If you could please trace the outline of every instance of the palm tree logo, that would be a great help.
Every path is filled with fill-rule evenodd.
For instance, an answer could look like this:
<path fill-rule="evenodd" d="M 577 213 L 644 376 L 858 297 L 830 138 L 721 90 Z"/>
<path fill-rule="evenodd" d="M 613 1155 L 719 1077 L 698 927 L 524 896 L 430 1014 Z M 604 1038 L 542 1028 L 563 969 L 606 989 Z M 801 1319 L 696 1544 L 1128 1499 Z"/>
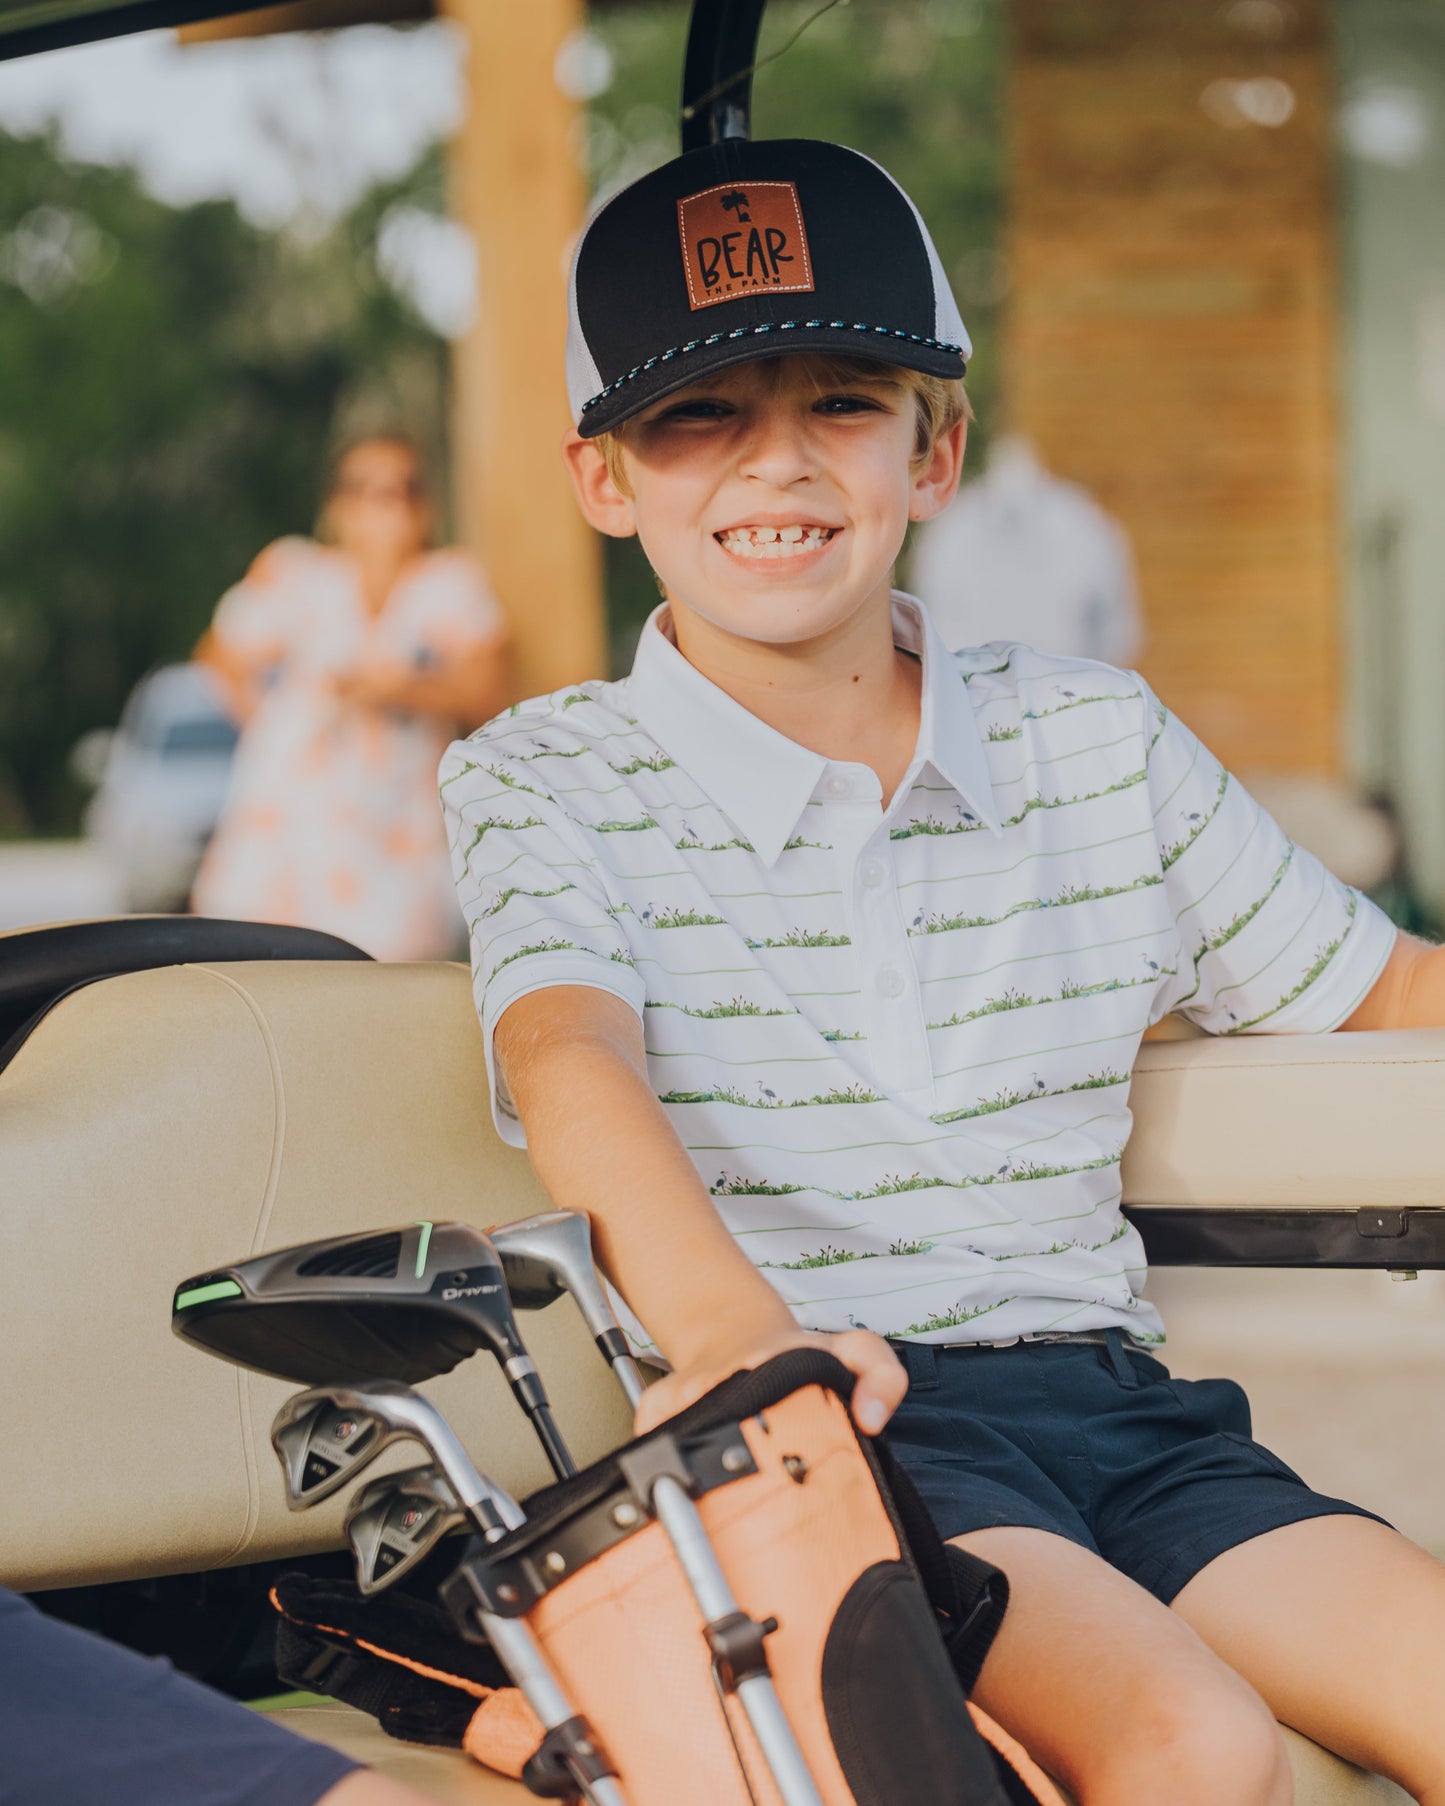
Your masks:
<path fill-rule="evenodd" d="M 721 197 L 720 206 L 724 211 L 735 212 L 738 223 L 750 223 L 750 214 L 747 210 L 749 205 L 748 197 L 743 191 L 733 190 Z"/>

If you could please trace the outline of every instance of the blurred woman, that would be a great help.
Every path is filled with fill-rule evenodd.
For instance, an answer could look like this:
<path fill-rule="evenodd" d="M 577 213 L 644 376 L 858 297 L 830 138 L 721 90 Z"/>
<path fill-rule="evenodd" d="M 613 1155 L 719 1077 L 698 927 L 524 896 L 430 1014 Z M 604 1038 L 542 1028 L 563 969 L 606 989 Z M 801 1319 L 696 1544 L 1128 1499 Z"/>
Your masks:
<path fill-rule="evenodd" d="M 280 539 L 261 553 L 244 580 L 225 594 L 195 656 L 219 676 L 242 730 L 229 801 L 196 880 L 191 907 L 205 915 L 293 924 L 331 931 L 381 959 L 422 959 L 449 956 L 463 940 L 436 794 L 436 766 L 449 740 L 500 711 L 507 698 L 503 618 L 477 562 L 462 549 L 428 550 L 434 522 L 418 451 L 402 437 L 378 436 L 353 442 L 336 460 L 323 512 L 322 543 L 298 537 Z"/>

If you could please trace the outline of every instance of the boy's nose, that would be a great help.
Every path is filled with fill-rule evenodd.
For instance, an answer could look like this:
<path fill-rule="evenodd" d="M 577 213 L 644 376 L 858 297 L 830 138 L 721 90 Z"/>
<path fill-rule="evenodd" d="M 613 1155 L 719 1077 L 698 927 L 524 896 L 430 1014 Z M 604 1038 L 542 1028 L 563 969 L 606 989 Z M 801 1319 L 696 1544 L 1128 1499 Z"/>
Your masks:
<path fill-rule="evenodd" d="M 816 474 L 816 460 L 804 425 L 785 417 L 773 416 L 759 419 L 747 435 L 739 462 L 739 474 L 759 479 L 781 488 Z"/>

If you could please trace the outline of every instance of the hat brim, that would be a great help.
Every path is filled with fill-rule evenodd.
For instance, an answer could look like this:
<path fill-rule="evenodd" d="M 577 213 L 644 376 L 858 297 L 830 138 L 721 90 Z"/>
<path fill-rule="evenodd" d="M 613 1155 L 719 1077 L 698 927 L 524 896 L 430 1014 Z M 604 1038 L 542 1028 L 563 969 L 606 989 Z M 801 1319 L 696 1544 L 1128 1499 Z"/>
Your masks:
<path fill-rule="evenodd" d="M 710 373 L 775 356 L 814 353 L 839 355 L 912 370 L 946 379 L 962 380 L 967 370 L 962 349 L 895 328 L 863 323 L 837 325 L 773 322 L 705 336 L 651 360 L 613 383 L 585 406 L 576 429 L 583 439 L 610 432 L 658 400 L 687 387 Z"/>

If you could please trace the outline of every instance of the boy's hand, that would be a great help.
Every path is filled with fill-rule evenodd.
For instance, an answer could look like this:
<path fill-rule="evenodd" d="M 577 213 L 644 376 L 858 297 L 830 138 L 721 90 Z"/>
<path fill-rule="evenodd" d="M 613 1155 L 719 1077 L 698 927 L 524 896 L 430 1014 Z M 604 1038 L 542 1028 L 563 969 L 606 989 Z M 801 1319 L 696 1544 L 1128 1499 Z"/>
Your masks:
<path fill-rule="evenodd" d="M 870 1331 L 858 1329 L 837 1333 L 812 1332 L 793 1327 L 768 1339 L 741 1347 L 734 1358 L 699 1362 L 665 1376 L 649 1387 L 635 1414 L 634 1432 L 641 1435 L 672 1417 L 736 1371 L 757 1366 L 792 1347 L 817 1347 L 837 1357 L 857 1378 L 851 1409 L 859 1430 L 871 1436 L 881 1431 L 904 1397 L 908 1386 L 907 1373 L 886 1340 Z"/>

